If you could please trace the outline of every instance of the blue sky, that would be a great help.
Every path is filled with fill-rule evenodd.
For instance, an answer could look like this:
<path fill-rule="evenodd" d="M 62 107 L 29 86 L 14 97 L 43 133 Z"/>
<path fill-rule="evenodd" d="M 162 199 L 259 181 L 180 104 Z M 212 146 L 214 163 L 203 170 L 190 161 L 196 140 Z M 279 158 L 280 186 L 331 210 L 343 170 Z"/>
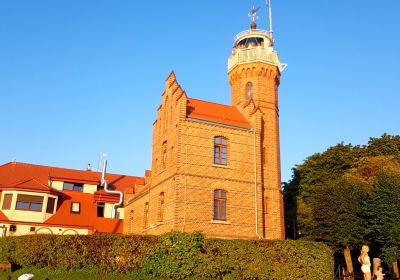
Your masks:
<path fill-rule="evenodd" d="M 167 75 L 174 70 L 180 83 L 190 97 L 226 104 L 230 103 L 230 90 L 227 79 L 227 61 L 235 35 L 249 26 L 248 12 L 253 5 L 262 6 L 257 27 L 267 29 L 266 8 L 262 0 L 174 1 L 32 0 L 0 1 L 0 164 L 13 160 L 39 164 L 82 169 L 89 163 L 96 167 L 100 152 L 108 153 L 110 172 L 142 176 L 145 169 L 150 169 L 152 125 Z M 289 64 L 282 77 L 279 91 L 281 140 L 282 176 L 284 181 L 290 179 L 292 168 L 314 152 L 320 152 L 337 143 L 367 144 L 369 137 L 378 137 L 384 133 L 400 134 L 400 84 L 399 80 L 400 44 L 400 0 L 278 1 L 272 1 L 276 48 L 282 61 Z"/>

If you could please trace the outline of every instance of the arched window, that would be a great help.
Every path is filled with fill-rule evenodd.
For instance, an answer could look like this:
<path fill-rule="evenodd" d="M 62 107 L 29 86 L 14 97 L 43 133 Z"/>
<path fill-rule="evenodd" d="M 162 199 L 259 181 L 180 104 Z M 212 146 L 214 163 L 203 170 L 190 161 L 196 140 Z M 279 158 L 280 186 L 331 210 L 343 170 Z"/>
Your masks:
<path fill-rule="evenodd" d="M 253 84 L 250 82 L 249 81 L 246 85 L 246 99 L 249 100 L 253 98 Z"/>
<path fill-rule="evenodd" d="M 143 225 L 143 229 L 146 229 L 148 226 L 148 216 L 149 208 L 149 204 L 147 201 L 144 206 L 144 210 Z"/>
<path fill-rule="evenodd" d="M 134 210 L 130 210 L 129 219 L 129 226 L 128 233 L 131 234 L 133 233 L 133 222 L 134 222 L 133 218 L 134 214 Z"/>
<path fill-rule="evenodd" d="M 223 190 L 219 189 L 218 190 L 214 190 L 214 210 L 213 219 L 215 220 L 219 220 L 226 221 L 226 208 L 227 196 L 227 192 Z"/>
<path fill-rule="evenodd" d="M 158 218 L 159 222 L 162 222 L 164 218 L 164 192 L 162 192 L 161 194 L 160 192 L 159 199 L 159 205 Z"/>
<path fill-rule="evenodd" d="M 167 141 L 164 141 L 162 147 L 163 154 L 162 157 L 162 168 L 164 169 L 166 168 L 167 154 Z"/>
<path fill-rule="evenodd" d="M 227 165 L 227 139 L 223 137 L 219 136 L 218 136 L 214 138 L 214 164 L 225 165 Z"/>

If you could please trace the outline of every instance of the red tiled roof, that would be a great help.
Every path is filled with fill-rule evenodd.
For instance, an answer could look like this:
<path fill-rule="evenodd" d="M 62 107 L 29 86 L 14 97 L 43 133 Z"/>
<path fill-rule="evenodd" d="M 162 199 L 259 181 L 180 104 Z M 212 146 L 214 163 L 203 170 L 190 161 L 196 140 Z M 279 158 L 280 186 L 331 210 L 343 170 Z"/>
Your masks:
<path fill-rule="evenodd" d="M 109 219 L 97 217 L 97 201 L 113 203 L 118 201 L 118 195 L 105 193 L 103 189 L 93 194 L 69 190 L 58 191 L 48 186 L 49 178 L 53 180 L 67 181 L 96 184 L 100 184 L 101 173 L 97 172 L 82 170 L 76 170 L 38 165 L 15 162 L 11 162 L 0 166 L 0 190 L 11 189 L 35 192 L 58 192 L 59 196 L 56 213 L 42 224 L 43 225 L 76 228 L 84 228 L 100 232 L 122 233 L 123 225 L 123 220 L 119 219 Z M 109 182 L 110 189 L 116 189 L 128 193 L 132 192 L 135 185 L 144 185 L 144 178 L 124 175 L 111 174 L 107 174 L 105 179 Z M 71 202 L 80 202 L 80 213 L 71 213 Z M 9 221 L 5 215 L 0 210 L 0 220 L 5 221 Z"/>
<path fill-rule="evenodd" d="M 0 185 L 9 185 L 28 180 L 33 178 L 37 181 L 47 186 L 50 177 L 53 180 L 68 181 L 85 183 L 98 184 L 101 178 L 101 172 L 82 170 L 78 170 L 54 167 L 16 162 L 10 162 L 0 166 Z M 128 188 L 132 188 L 135 184 L 144 184 L 144 178 L 132 176 L 113 174 L 106 174 L 106 179 L 108 182 L 111 189 L 115 189 L 123 191 Z"/>
<path fill-rule="evenodd" d="M 96 218 L 94 222 L 94 230 L 96 230 L 96 232 L 105 233 L 117 233 L 122 234 L 123 232 L 123 220 L 121 219 L 100 218 Z"/>
<path fill-rule="evenodd" d="M 0 189 L 3 190 L 13 190 L 32 191 L 42 193 L 60 193 L 59 191 L 47 185 L 43 184 L 35 179 L 31 179 L 20 182 L 19 182 L 12 184 L 0 185 Z"/>
<path fill-rule="evenodd" d="M 94 219 L 96 215 L 97 211 L 97 206 L 95 202 L 92 194 L 83 193 L 74 191 L 69 191 L 63 190 L 63 196 L 59 198 L 57 209 L 54 215 L 44 222 L 46 224 L 51 225 L 66 226 L 85 227 L 89 227 L 94 224 Z M 80 203 L 80 213 L 71 213 L 71 202 L 76 202 Z"/>
<path fill-rule="evenodd" d="M 103 189 L 100 190 L 94 193 L 94 200 L 97 202 L 112 203 L 116 203 L 119 201 L 119 197 L 117 195 L 108 193 Z"/>
<path fill-rule="evenodd" d="M 84 228 L 88 228 L 98 231 L 96 232 L 123 233 L 123 220 L 119 219 L 115 219 L 101 218 L 97 217 L 97 203 L 96 203 L 93 195 L 74 191 L 64 191 L 64 196 L 60 199 L 56 213 L 43 224 L 54 226 L 62 226 Z M 71 202 L 80 202 L 80 213 L 71 213 Z"/>
<path fill-rule="evenodd" d="M 250 128 L 251 127 L 249 123 L 241 114 L 236 107 L 232 106 L 224 105 L 196 99 L 188 98 L 187 109 L 187 117 L 190 118 L 198 119 L 229 125 L 246 128 Z"/>

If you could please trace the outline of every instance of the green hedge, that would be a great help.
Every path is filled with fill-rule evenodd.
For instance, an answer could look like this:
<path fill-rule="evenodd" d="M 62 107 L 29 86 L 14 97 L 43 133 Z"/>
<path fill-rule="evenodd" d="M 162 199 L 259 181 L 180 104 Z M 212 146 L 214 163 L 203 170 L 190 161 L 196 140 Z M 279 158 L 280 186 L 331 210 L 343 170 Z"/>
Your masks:
<path fill-rule="evenodd" d="M 15 237 L 0 238 L 0 258 L 9 261 L 15 266 L 74 270 L 81 269 L 99 269 L 105 271 L 129 271 L 139 278 L 190 279 L 252 279 L 291 280 L 296 279 L 319 280 L 332 279 L 333 273 L 333 262 L 332 251 L 326 246 L 320 243 L 303 241 L 266 241 L 226 240 L 204 239 L 201 234 L 168 233 L 158 237 L 130 236 L 99 234 L 83 236 L 34 235 Z"/>

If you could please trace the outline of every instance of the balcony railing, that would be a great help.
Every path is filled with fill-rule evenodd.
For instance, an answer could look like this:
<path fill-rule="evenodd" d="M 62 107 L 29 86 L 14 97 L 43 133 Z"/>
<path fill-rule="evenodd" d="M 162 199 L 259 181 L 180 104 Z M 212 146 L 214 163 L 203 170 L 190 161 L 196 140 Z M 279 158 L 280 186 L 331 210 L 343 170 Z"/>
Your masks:
<path fill-rule="evenodd" d="M 252 62 L 259 61 L 278 66 L 281 71 L 281 64 L 278 57 L 277 53 L 266 49 L 262 47 L 255 47 L 253 48 L 240 49 L 234 50 L 234 52 L 228 60 L 228 72 L 233 67 L 239 64 L 247 63 Z"/>
<path fill-rule="evenodd" d="M 253 30 L 249 29 L 251 30 L 246 30 L 239 33 L 235 36 L 234 41 L 235 42 L 241 37 L 248 34 L 257 34 L 269 37 L 271 40 L 272 38 L 272 32 L 260 29 L 255 29 Z"/>

